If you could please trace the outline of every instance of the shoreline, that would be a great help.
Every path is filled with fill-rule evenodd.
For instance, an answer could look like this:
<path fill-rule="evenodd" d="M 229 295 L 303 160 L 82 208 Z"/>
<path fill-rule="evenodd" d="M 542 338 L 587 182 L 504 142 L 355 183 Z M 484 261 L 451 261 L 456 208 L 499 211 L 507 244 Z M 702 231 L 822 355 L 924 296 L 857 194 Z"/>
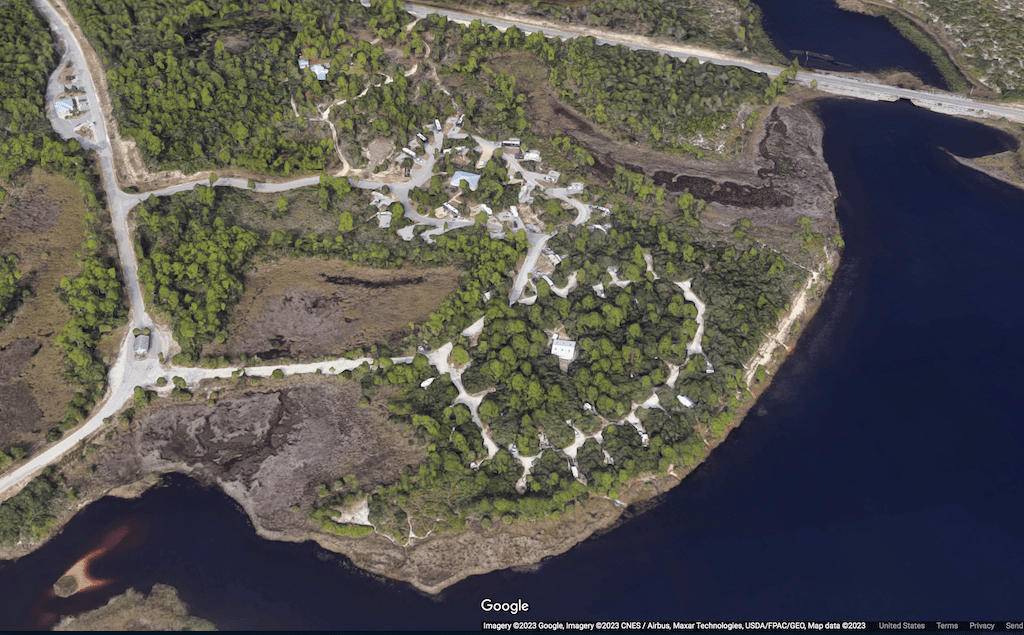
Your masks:
<path fill-rule="evenodd" d="M 972 75 L 963 61 L 956 56 L 954 48 L 939 34 L 917 15 L 894 5 L 876 0 L 835 0 L 836 5 L 843 10 L 884 18 L 900 32 L 901 36 L 929 57 L 947 83 L 952 93 L 964 93 L 965 88 L 955 88 L 950 80 L 958 83 L 964 82 L 974 89 L 980 89 L 988 93 L 992 91 Z M 912 28 L 924 38 L 919 42 L 907 32 Z M 938 50 L 929 50 L 934 46 Z"/>
<path fill-rule="evenodd" d="M 105 490 L 88 494 L 58 513 L 54 530 L 39 543 L 5 548 L 0 553 L 4 559 L 17 559 L 42 547 L 61 532 L 72 517 L 89 505 L 104 497 L 137 498 L 162 483 L 162 474 L 178 473 L 197 480 L 205 487 L 217 487 L 242 508 L 258 536 L 264 539 L 291 543 L 314 542 L 322 549 L 345 556 L 356 568 L 384 579 L 405 582 L 424 593 L 435 596 L 451 586 L 469 577 L 504 569 L 538 566 L 547 559 L 565 553 L 579 543 L 612 530 L 626 520 L 655 506 L 663 495 L 683 482 L 743 421 L 760 396 L 772 383 L 775 374 L 789 355 L 773 355 L 779 346 L 791 351 L 819 308 L 831 282 L 813 271 L 794 295 L 788 312 L 781 316 L 775 331 L 767 335 L 748 365 L 756 371 L 756 363 L 766 355 L 769 359 L 767 379 L 749 384 L 751 398 L 738 408 L 732 421 L 720 435 L 696 429 L 703 442 L 704 451 L 699 461 L 688 467 L 672 465 L 665 474 L 640 476 L 624 484 L 616 501 L 593 495 L 569 513 L 557 519 L 500 523 L 484 529 L 478 522 L 455 534 L 440 534 L 399 545 L 382 535 L 374 533 L 362 538 L 343 537 L 301 526 L 303 519 L 284 531 L 272 531 L 263 527 L 251 503 L 233 483 L 204 478 L 181 469 L 150 473 L 138 480 Z M 423 560 L 440 553 L 462 553 L 471 555 L 470 560 L 439 576 L 423 576 Z M 838 253 L 832 253 L 828 265 L 838 268 L 842 261 Z M 800 323 L 797 332 L 791 332 L 794 322 Z M 818 287 L 811 297 L 815 283 Z"/>

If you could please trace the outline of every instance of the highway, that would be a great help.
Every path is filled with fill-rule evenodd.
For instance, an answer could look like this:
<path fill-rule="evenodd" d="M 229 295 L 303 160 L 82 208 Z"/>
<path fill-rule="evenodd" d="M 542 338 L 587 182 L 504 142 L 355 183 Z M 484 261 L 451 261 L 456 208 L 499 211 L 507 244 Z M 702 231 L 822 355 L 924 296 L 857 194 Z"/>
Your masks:
<path fill-rule="evenodd" d="M 87 93 L 93 112 L 73 123 L 57 118 L 49 107 L 50 118 L 56 131 L 65 138 L 77 138 L 85 148 L 98 152 L 130 308 L 129 327 L 152 328 L 152 345 L 148 355 L 140 359 L 133 354 L 134 337 L 128 334 L 110 371 L 107 396 L 85 423 L 22 465 L 0 477 L 0 502 L 17 492 L 45 467 L 55 462 L 105 426 L 103 419 L 114 414 L 132 397 L 135 386 L 154 388 L 158 377 L 182 376 L 190 385 L 205 378 L 230 377 L 234 368 L 212 369 L 188 368 L 158 363 L 158 352 L 169 356 L 173 342 L 170 330 L 157 324 L 148 313 L 138 278 L 137 263 L 128 217 L 129 211 L 148 196 L 164 196 L 193 188 L 206 180 L 191 180 L 159 191 L 143 194 L 129 194 L 119 189 L 113 165 L 113 152 L 100 108 L 100 101 L 81 46 L 63 16 L 52 5 L 50 0 L 33 1 L 67 49 L 48 86 L 48 104 L 60 89 L 57 77 L 68 60 L 72 61 L 79 77 L 75 83 Z M 906 98 L 919 106 L 951 114 L 1003 117 L 1024 123 L 1024 111 L 1016 108 L 987 104 L 947 93 L 903 89 L 840 74 L 801 71 L 795 82 L 807 86 L 816 81 L 818 90 L 832 94 L 863 99 L 893 101 Z M 596 38 L 599 44 L 621 44 L 637 50 L 649 50 L 681 58 L 696 56 L 701 62 L 740 66 L 775 77 L 784 69 L 721 54 L 601 31 Z M 587 30 L 564 26 L 560 28 L 526 21 L 490 18 L 407 3 L 406 9 L 419 19 L 433 12 L 464 23 L 477 19 L 505 30 L 514 24 L 527 33 L 543 30 L 546 35 L 569 38 L 591 35 Z M 437 130 L 427 147 L 427 165 L 408 183 L 391 185 L 392 191 L 406 208 L 406 215 L 421 224 L 436 224 L 431 234 L 469 224 L 470 221 L 446 223 L 414 213 L 408 202 L 408 191 L 423 184 L 432 173 L 433 150 L 440 147 L 445 135 Z M 340 372 L 365 360 L 336 360 L 317 363 L 246 369 L 249 374 L 267 376 L 277 367 L 287 374 L 315 372 Z M 275 192 L 317 184 L 319 177 L 307 177 L 284 183 L 273 184 L 257 183 L 256 191 Z M 531 245 L 530 258 L 535 262 L 547 236 L 529 232 Z M 94 125 L 94 141 L 75 135 L 72 128 L 91 121 Z M 524 265 L 515 282 L 513 301 L 522 293 L 529 268 Z M 506 159 L 530 183 L 538 187 L 543 175 L 531 173 Z M 218 180 L 216 186 L 246 188 L 246 180 L 226 178 Z M 589 220 L 589 210 L 578 204 L 580 214 L 574 223 L 581 224 Z M 355 183 L 360 188 L 378 189 L 384 184 L 367 181 Z M 575 205 L 560 189 L 550 194 Z M 159 392 L 169 394 L 170 384 Z"/>
<path fill-rule="evenodd" d="M 531 19 L 506 16 L 498 18 L 407 3 L 405 9 L 419 19 L 431 14 L 443 15 L 451 20 L 467 24 L 476 19 L 504 30 L 514 25 L 528 33 L 542 31 L 546 35 L 566 39 L 593 35 L 598 44 L 615 45 L 620 44 L 635 50 L 648 50 L 683 59 L 694 56 L 700 61 L 725 66 L 738 66 L 774 77 L 780 74 L 783 68 L 743 59 L 726 54 L 673 44 L 652 39 L 569 25 L 554 25 Z M 941 113 L 967 116 L 1004 118 L 1024 123 L 1024 109 L 1000 104 L 991 104 L 941 91 L 932 92 L 895 87 L 846 74 L 815 71 L 801 71 L 794 82 L 810 88 L 815 81 L 817 90 L 835 95 L 877 101 L 894 101 L 908 99 L 918 106 Z"/>

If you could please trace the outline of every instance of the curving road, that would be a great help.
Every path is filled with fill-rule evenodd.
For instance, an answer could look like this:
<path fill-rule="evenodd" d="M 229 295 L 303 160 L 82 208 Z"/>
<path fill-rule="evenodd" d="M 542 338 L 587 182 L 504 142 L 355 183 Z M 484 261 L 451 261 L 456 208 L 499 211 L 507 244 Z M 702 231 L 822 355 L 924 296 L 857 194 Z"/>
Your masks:
<path fill-rule="evenodd" d="M 95 85 L 80 44 L 63 18 L 47 0 L 34 0 L 35 5 L 67 49 L 49 84 L 47 98 L 49 104 L 61 89 L 56 77 L 70 59 L 79 75 L 76 84 L 86 92 L 93 109 L 85 116 L 72 122 L 58 119 L 49 107 L 47 112 L 56 131 L 64 138 L 75 138 L 99 155 L 105 191 L 108 199 L 129 305 L 129 328 L 151 327 L 153 333 L 151 350 L 144 359 L 133 355 L 133 337 L 127 336 L 110 371 L 107 395 L 89 419 L 67 436 L 0 479 L 0 501 L 11 496 L 48 465 L 54 463 L 104 426 L 103 419 L 117 412 L 133 395 L 135 386 L 154 387 L 159 377 L 182 376 L 190 384 L 207 378 L 228 377 L 238 368 L 204 369 L 159 364 L 158 353 L 169 354 L 173 341 L 170 331 L 156 324 L 148 313 L 138 278 L 137 261 L 127 215 L 140 201 L 151 196 L 165 196 L 191 189 L 208 181 L 196 180 L 146 194 L 127 194 L 118 187 L 113 165 L 113 154 Z M 942 112 L 962 115 L 1003 117 L 1024 122 L 1024 110 L 980 101 L 947 93 L 903 89 L 840 74 L 802 71 L 795 81 L 802 85 L 818 84 L 816 89 L 833 94 L 872 100 L 908 99 L 920 106 Z M 393 195 L 402 203 L 408 217 L 422 225 L 432 225 L 431 235 L 472 224 L 472 221 L 444 221 L 418 215 L 410 206 L 408 192 L 425 184 L 433 175 L 434 151 L 441 147 L 446 133 L 434 130 L 432 139 L 425 145 L 426 158 L 408 182 L 389 184 Z M 781 73 L 781 68 L 682 47 L 624 36 L 620 37 L 601 31 L 596 39 L 599 44 L 622 44 L 637 50 L 650 50 L 680 58 L 693 57 L 719 65 L 736 65 L 773 76 Z M 542 30 L 548 35 L 569 38 L 592 34 L 588 30 L 569 27 L 556 28 L 523 20 L 500 19 L 409 4 L 406 9 L 419 19 L 432 12 L 463 23 L 478 19 L 504 30 L 514 24 L 527 33 Z M 543 187 L 541 174 L 525 171 L 512 156 L 504 157 L 512 173 L 518 172 L 527 184 L 578 208 L 576 225 L 589 219 L 589 207 L 568 196 L 564 189 Z M 337 359 L 319 363 L 246 369 L 250 375 L 268 376 L 278 367 L 287 374 L 316 372 L 340 372 L 368 360 Z M 533 265 L 549 235 L 528 231 L 531 249 L 517 277 L 510 300 L 514 302 L 521 294 Z M 256 183 L 257 192 L 278 192 L 318 184 L 319 175 L 281 183 Z M 74 128 L 90 121 L 94 126 L 93 141 L 75 135 Z M 247 188 L 247 180 L 226 178 L 218 180 L 215 186 Z M 355 183 L 359 188 L 380 189 L 385 183 L 367 181 Z M 477 139 L 484 148 L 491 149 L 499 144 Z"/>
<path fill-rule="evenodd" d="M 101 115 L 96 87 L 79 42 L 62 15 L 46 0 L 33 0 L 66 50 L 57 69 L 51 76 L 47 92 L 48 105 L 63 88 L 57 77 L 69 60 L 79 74 L 75 84 L 84 90 L 93 108 L 82 117 L 71 122 L 57 118 L 51 106 L 47 113 L 56 132 L 65 138 L 78 140 L 85 148 L 98 152 L 104 188 L 109 205 L 129 307 L 129 329 L 149 327 L 152 332 L 150 350 L 144 358 L 134 355 L 134 338 L 128 334 L 108 374 L 108 390 L 103 400 L 84 423 L 60 440 L 12 471 L 0 477 L 0 501 L 12 496 L 47 466 L 57 461 L 104 426 L 104 419 L 111 416 L 133 397 L 136 385 L 153 390 L 158 379 L 180 376 L 190 385 L 205 379 L 230 377 L 237 367 L 214 369 L 185 367 L 159 363 L 159 353 L 169 357 L 174 342 L 170 330 L 154 321 L 146 308 L 144 295 L 138 279 L 138 266 L 128 214 L 138 203 L 152 196 L 168 196 L 207 184 L 208 180 L 195 180 L 143 194 L 129 194 L 119 189 L 113 164 L 113 152 L 104 119 Z M 432 178 L 436 152 L 443 146 L 446 133 L 429 127 L 433 136 L 424 146 L 426 156 L 407 182 L 388 184 L 393 194 L 404 207 L 407 216 L 418 224 L 432 226 L 423 239 L 430 241 L 430 236 L 473 224 L 473 220 L 449 221 L 422 216 L 413 210 L 408 195 L 413 188 L 420 187 Z M 312 372 L 339 373 L 370 359 L 351 360 L 340 358 L 316 363 L 247 368 L 248 375 L 268 376 L 277 368 L 287 375 Z M 270 193 L 317 185 L 318 175 L 280 183 L 255 183 L 255 191 Z M 217 180 L 215 187 L 248 188 L 248 179 L 224 178 Z M 75 134 L 74 129 L 86 123 L 93 123 L 93 140 Z M 353 181 L 356 187 L 379 190 L 386 183 L 370 181 Z M 529 234 L 537 254 L 548 236 L 543 234 Z M 466 137 L 457 131 L 453 117 L 446 120 L 447 136 Z M 493 148 L 499 143 L 480 140 Z M 408 362 L 410 358 L 392 360 L 397 363 Z M 170 384 L 158 392 L 170 392 Z M 519 279 L 526 280 L 526 267 Z"/>

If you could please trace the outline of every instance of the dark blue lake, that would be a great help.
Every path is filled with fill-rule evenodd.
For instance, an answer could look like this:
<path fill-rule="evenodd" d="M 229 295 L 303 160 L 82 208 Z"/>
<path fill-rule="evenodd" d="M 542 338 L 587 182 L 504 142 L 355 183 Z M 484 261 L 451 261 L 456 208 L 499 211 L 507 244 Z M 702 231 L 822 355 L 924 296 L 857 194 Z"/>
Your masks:
<path fill-rule="evenodd" d="M 797 56 L 804 67 L 847 72 L 874 72 L 896 69 L 911 72 L 929 85 L 943 89 L 948 88 L 937 68 L 928 56 L 902 37 L 897 29 L 884 18 L 842 10 L 835 4 L 835 0 L 756 0 L 763 13 L 763 26 L 779 50 L 790 59 Z M 791 51 L 809 51 L 813 55 L 795 54 Z M 832 60 L 814 56 L 815 53 L 830 56 Z"/>
<path fill-rule="evenodd" d="M 479 629 L 481 598 L 529 601 L 531 619 L 1004 619 L 1018 613 L 1024 587 L 1024 497 L 1020 496 L 1024 435 L 1016 396 L 1022 383 L 1024 289 L 1024 193 L 960 166 L 943 151 L 971 157 L 1014 147 L 1009 137 L 978 124 L 931 113 L 906 104 L 824 100 L 816 108 L 826 126 L 825 153 L 841 193 L 837 209 L 847 242 L 844 261 L 820 311 L 760 402 L 768 414 L 749 417 L 709 459 L 655 508 L 529 573 L 500 572 L 468 579 L 431 599 L 405 585 L 375 580 L 312 545 L 281 544 L 257 538 L 243 513 L 226 497 L 180 477 L 134 501 L 104 499 L 83 511 L 46 547 L 0 570 L 0 629 L 45 624 L 44 614 L 79 611 L 129 587 L 146 588 L 156 582 L 174 585 L 195 613 L 225 628 L 290 629 Z M 134 543 L 97 562 L 93 575 L 115 579 L 106 588 L 64 601 L 49 596 L 48 586 L 102 536 L 123 525 L 131 528 Z"/>

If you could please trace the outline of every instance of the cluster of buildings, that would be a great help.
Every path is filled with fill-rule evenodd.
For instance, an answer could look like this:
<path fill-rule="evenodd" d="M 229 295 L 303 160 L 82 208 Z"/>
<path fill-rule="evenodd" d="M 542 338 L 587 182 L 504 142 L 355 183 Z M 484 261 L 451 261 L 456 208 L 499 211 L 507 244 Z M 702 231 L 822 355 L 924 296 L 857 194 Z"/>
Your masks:
<path fill-rule="evenodd" d="M 59 118 L 66 119 L 85 112 L 89 110 L 90 105 L 87 96 L 81 95 L 61 98 L 54 101 L 54 111 Z"/>

